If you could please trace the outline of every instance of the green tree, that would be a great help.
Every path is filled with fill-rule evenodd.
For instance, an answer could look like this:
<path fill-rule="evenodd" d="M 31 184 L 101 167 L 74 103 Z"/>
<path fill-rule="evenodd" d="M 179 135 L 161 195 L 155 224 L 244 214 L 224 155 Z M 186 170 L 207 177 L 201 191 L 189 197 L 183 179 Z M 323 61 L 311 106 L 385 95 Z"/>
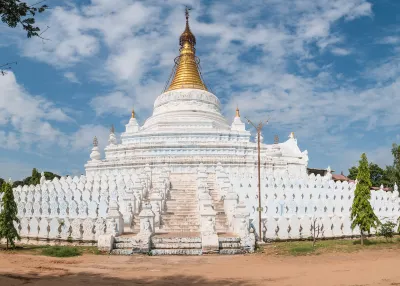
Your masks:
<path fill-rule="evenodd" d="M 395 142 L 392 146 L 392 148 L 391 152 L 393 156 L 394 159 L 393 166 L 390 170 L 389 176 L 390 182 L 390 186 L 393 187 L 396 182 L 400 182 L 400 145 L 397 145 Z"/>
<path fill-rule="evenodd" d="M 14 225 L 14 222 L 19 222 L 17 215 L 17 205 L 14 199 L 11 183 L 7 182 L 3 184 L 2 189 L 3 196 L 2 201 L 2 210 L 0 214 L 0 239 L 5 238 L 7 243 L 6 246 L 8 250 L 10 244 L 12 248 L 16 247 L 14 242 L 16 239 L 20 240 L 20 237 Z"/>
<path fill-rule="evenodd" d="M 381 185 L 382 185 L 385 171 L 378 165 L 374 163 L 370 163 L 369 166 L 370 174 L 370 178 L 372 186 L 376 186 L 377 187 Z"/>
<path fill-rule="evenodd" d="M 379 187 L 381 184 L 388 185 L 383 182 L 387 182 L 384 179 L 386 175 L 385 173 L 386 173 L 380 166 L 376 164 L 371 162 L 369 166 L 371 185 L 375 187 Z M 354 180 L 357 178 L 358 171 L 358 167 L 354 166 L 349 169 L 349 173 L 348 178 Z"/>
<path fill-rule="evenodd" d="M 395 143 L 392 146 L 391 152 L 393 156 L 393 164 L 390 166 L 386 166 L 386 169 L 384 170 L 384 174 L 382 178 L 382 184 L 391 188 L 393 188 L 394 184 L 400 182 L 400 146 Z"/>
<path fill-rule="evenodd" d="M 349 169 L 349 173 L 347 177 L 352 180 L 355 180 L 357 176 L 358 172 L 358 168 L 354 166 Z"/>
<path fill-rule="evenodd" d="M 54 173 L 45 171 L 44 174 L 44 175 L 47 181 L 48 180 L 52 180 L 57 177 L 59 179 L 62 177 Z"/>
<path fill-rule="evenodd" d="M 40 28 L 35 25 L 35 18 L 34 18 L 37 13 L 41 13 L 45 11 L 48 7 L 47 5 L 36 6 L 40 3 L 45 1 L 38 1 L 38 3 L 32 5 L 28 5 L 28 4 L 19 0 L 0 0 L 0 14 L 2 22 L 13 28 L 20 24 L 27 33 L 27 37 L 29 38 L 33 36 L 39 36 Z"/>
<path fill-rule="evenodd" d="M 31 177 L 29 178 L 28 183 L 30 185 L 36 185 L 40 183 L 41 174 L 40 174 L 36 168 L 33 168 Z"/>
<path fill-rule="evenodd" d="M 37 169 L 35 167 L 32 171 L 32 172 L 31 176 L 27 177 L 20 181 L 15 181 L 12 186 L 14 188 L 15 188 L 19 186 L 30 185 L 36 185 L 40 183 L 41 175 Z M 45 175 L 46 180 L 53 180 L 56 176 L 58 179 L 62 177 L 54 173 L 45 171 L 47 172 L 44 172 L 44 177 Z"/>
<path fill-rule="evenodd" d="M 357 181 L 352 207 L 351 216 L 352 223 L 351 225 L 352 229 L 358 226 L 360 230 L 361 236 L 361 245 L 365 244 L 364 243 L 364 234 L 369 233 L 372 227 L 375 228 L 380 224 L 378 217 L 375 214 L 371 206 L 369 201 L 371 197 L 370 188 L 371 188 L 370 171 L 366 154 L 363 153 L 359 162 Z"/>
<path fill-rule="evenodd" d="M 4 179 L 0 178 L 0 193 L 2 189 L 2 186 L 4 183 L 5 182 Z"/>

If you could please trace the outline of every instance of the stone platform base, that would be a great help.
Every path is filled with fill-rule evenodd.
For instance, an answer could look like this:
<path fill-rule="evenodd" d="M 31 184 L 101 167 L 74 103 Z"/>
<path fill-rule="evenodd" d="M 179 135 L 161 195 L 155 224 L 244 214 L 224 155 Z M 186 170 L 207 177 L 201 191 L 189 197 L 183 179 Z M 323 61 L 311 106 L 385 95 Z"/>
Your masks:
<path fill-rule="evenodd" d="M 125 235 L 115 238 L 114 243 L 114 248 L 110 253 L 117 255 L 132 255 L 138 253 L 146 253 L 150 255 L 200 255 L 205 254 L 202 248 L 202 238 L 199 232 L 183 232 L 179 233 L 172 233 L 156 234 L 150 238 L 150 249 L 146 252 L 138 246 L 138 238 L 133 235 Z M 241 239 L 233 234 L 228 233 L 218 234 L 218 250 L 212 253 L 231 255 L 247 253 L 241 245 Z"/>

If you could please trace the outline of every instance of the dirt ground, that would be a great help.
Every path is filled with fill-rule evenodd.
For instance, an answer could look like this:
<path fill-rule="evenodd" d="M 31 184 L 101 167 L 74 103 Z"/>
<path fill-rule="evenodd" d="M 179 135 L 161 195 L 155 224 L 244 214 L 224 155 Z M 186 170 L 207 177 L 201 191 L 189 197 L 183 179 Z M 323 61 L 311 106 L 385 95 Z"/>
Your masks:
<path fill-rule="evenodd" d="M 0 285 L 46 285 L 50 286 L 79 285 L 223 285 L 278 285 L 282 286 L 291 285 L 321 285 L 325 286 L 336 285 L 400 285 L 400 252 L 396 250 L 366 250 L 361 252 L 351 253 L 327 254 L 295 257 L 260 254 L 233 256 L 199 256 L 195 257 L 173 256 L 168 257 L 87 255 L 71 258 L 54 258 L 36 255 L 0 252 Z"/>

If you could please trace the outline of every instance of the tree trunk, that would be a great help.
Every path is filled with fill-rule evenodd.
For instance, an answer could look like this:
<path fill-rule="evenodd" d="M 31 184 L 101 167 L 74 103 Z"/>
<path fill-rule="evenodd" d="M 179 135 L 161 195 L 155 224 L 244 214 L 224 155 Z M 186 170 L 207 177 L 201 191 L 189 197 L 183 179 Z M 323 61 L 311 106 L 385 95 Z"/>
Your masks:
<path fill-rule="evenodd" d="M 363 237 L 363 233 L 364 232 L 360 231 L 361 237 L 361 244 L 363 247 L 364 244 Z"/>
<path fill-rule="evenodd" d="M 9 241 L 7 237 L 6 244 L 6 250 L 8 250 L 9 246 Z"/>

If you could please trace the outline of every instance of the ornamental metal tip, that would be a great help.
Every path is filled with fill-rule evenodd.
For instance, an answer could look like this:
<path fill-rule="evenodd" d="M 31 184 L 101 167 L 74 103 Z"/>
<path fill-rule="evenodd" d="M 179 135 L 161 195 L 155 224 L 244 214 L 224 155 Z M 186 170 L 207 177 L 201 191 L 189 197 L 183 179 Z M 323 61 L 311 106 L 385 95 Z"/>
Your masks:
<path fill-rule="evenodd" d="M 131 116 L 131 118 L 135 118 L 135 113 L 134 109 L 132 109 Z"/>
<path fill-rule="evenodd" d="M 188 23 L 189 17 L 189 11 L 192 9 L 190 7 L 186 6 L 185 9 L 185 15 L 187 23 Z"/>
<path fill-rule="evenodd" d="M 279 142 L 279 137 L 280 136 L 276 135 L 274 137 L 274 144 L 278 144 Z"/>
<path fill-rule="evenodd" d="M 110 134 L 114 134 L 115 133 L 115 129 L 113 124 L 112 123 L 110 130 Z"/>
<path fill-rule="evenodd" d="M 291 132 L 289 136 L 289 138 L 294 139 L 295 139 L 295 135 L 294 132 Z"/>
<path fill-rule="evenodd" d="M 238 107 L 237 105 L 236 112 L 236 117 L 240 117 L 240 112 Z"/>
<path fill-rule="evenodd" d="M 95 136 L 93 140 L 93 146 L 96 147 L 98 146 L 98 140 L 96 136 Z"/>

